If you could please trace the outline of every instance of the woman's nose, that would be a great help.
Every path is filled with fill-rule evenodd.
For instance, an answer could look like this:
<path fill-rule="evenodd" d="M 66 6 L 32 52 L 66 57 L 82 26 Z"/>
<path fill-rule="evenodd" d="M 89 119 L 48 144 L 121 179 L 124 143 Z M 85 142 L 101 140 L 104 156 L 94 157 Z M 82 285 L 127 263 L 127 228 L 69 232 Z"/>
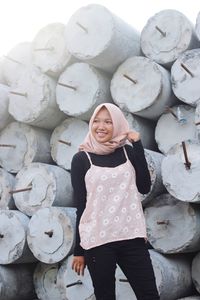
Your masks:
<path fill-rule="evenodd" d="M 100 122 L 98 125 L 98 128 L 101 129 L 105 129 L 105 123 L 104 122 Z"/>

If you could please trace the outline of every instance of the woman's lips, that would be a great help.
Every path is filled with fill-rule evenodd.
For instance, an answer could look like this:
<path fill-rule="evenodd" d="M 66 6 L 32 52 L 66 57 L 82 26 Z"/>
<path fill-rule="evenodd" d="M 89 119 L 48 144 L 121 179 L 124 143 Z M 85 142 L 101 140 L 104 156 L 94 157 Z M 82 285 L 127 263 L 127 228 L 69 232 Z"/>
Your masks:
<path fill-rule="evenodd" d="M 99 137 L 103 137 L 108 133 L 103 132 L 96 132 Z"/>

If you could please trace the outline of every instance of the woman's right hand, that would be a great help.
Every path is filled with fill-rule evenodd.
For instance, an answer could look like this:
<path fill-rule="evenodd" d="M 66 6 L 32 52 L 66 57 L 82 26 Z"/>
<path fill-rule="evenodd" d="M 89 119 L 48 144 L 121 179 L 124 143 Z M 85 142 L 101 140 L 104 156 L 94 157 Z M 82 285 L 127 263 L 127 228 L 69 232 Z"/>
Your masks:
<path fill-rule="evenodd" d="M 140 133 L 132 130 L 133 131 L 129 131 L 127 134 L 127 138 L 129 141 L 129 142 L 133 143 L 131 142 L 136 142 L 140 140 Z"/>
<path fill-rule="evenodd" d="M 73 259 L 72 264 L 72 268 L 78 275 L 82 275 L 83 277 L 84 273 L 85 266 L 86 264 L 85 265 L 85 260 L 84 256 L 74 256 Z"/>

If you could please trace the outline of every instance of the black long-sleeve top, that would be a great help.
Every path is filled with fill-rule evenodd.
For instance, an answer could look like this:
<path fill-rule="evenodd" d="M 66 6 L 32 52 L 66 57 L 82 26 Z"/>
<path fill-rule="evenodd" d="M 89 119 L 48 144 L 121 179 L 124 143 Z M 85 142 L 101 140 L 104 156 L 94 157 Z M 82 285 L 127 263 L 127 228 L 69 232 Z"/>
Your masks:
<path fill-rule="evenodd" d="M 85 177 L 86 173 L 90 167 L 90 163 L 86 154 L 84 151 L 82 151 L 75 154 L 72 160 L 71 169 L 71 179 L 74 192 L 74 198 L 77 209 L 76 230 L 76 241 L 74 251 L 74 256 L 82 256 L 84 252 L 83 248 L 80 245 L 80 237 L 78 228 L 81 217 L 86 205 L 86 198 L 87 194 L 85 182 Z M 149 172 L 146 160 L 144 154 L 144 150 L 141 141 L 137 141 L 130 145 L 125 145 L 128 157 L 132 164 L 135 169 L 136 175 L 136 183 L 138 190 L 141 194 L 145 194 L 149 192 L 151 185 L 151 181 Z M 126 159 L 122 146 L 110 154 L 104 155 L 89 153 L 92 163 L 95 165 L 103 167 L 115 167 L 121 164 L 125 163 Z"/>

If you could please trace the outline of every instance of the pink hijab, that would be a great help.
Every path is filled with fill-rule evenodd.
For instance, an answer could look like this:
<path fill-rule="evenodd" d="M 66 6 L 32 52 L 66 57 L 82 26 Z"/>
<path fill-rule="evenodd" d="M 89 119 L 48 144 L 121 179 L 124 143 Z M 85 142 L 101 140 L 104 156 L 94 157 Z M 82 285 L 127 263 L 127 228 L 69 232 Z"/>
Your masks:
<path fill-rule="evenodd" d="M 129 130 L 129 126 L 127 120 L 126 120 L 124 115 L 120 109 L 115 105 L 110 103 L 103 103 L 99 105 L 98 105 L 94 111 L 89 123 L 89 131 L 83 143 L 80 145 L 79 150 L 82 151 L 90 152 L 103 155 L 108 154 L 113 152 L 118 148 L 125 145 L 126 144 L 127 134 Z M 103 143 L 101 143 L 97 142 L 95 138 L 93 137 L 91 129 L 92 127 L 93 122 L 97 114 L 103 106 L 104 107 L 109 111 L 113 124 L 113 135 L 111 140 L 107 142 Z"/>

